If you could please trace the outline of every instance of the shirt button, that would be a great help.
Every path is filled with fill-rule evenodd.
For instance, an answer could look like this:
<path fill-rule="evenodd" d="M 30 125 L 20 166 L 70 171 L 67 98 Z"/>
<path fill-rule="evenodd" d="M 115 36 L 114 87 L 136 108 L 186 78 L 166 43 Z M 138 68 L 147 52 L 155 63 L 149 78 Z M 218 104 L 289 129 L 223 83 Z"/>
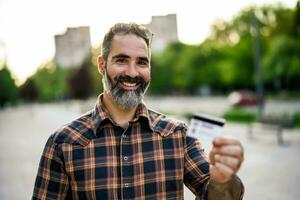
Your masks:
<path fill-rule="evenodd" d="M 127 161 L 128 159 L 128 157 L 126 156 L 124 156 L 124 160 Z"/>
<path fill-rule="evenodd" d="M 127 184 L 126 182 L 124 185 L 125 188 L 128 188 L 129 186 L 128 182 Z"/>

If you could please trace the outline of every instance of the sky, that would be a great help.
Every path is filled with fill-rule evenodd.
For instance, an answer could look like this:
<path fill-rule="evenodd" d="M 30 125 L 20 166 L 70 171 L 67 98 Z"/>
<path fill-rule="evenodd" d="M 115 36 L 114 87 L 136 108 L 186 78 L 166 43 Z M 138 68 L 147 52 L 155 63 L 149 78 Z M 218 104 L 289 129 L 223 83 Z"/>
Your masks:
<path fill-rule="evenodd" d="M 103 36 L 109 27 L 118 22 L 135 22 L 145 24 L 151 22 L 151 16 L 173 14 L 177 14 L 178 37 L 180 41 L 189 44 L 199 44 L 208 36 L 211 25 L 218 19 L 229 20 L 245 7 L 252 5 L 275 4 L 279 2 L 288 7 L 295 7 L 297 0 L 208 0 L 210 1 L 193 0 L 91 0 L 0 0 L 0 61 L 6 59 L 7 63 L 18 83 L 22 83 L 27 77 L 33 74 L 40 65 L 54 57 L 55 49 L 54 36 L 58 34 L 63 34 L 68 27 L 90 26 L 91 36 L 91 42 L 94 47 L 99 46 Z"/>

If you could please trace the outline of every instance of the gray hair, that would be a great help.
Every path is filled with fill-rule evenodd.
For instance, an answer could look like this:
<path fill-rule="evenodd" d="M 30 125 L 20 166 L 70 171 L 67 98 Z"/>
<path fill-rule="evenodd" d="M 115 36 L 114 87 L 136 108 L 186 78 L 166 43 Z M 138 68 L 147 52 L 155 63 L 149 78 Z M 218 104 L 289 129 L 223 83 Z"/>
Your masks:
<path fill-rule="evenodd" d="M 105 61 L 107 61 L 108 56 L 111 49 L 111 44 L 113 39 L 115 35 L 120 35 L 133 34 L 141 38 L 146 42 L 148 49 L 149 59 L 151 55 L 151 42 L 153 35 L 153 33 L 148 29 L 145 26 L 134 23 L 118 23 L 114 25 L 113 25 L 105 35 L 102 44 L 101 50 L 101 54 Z"/>

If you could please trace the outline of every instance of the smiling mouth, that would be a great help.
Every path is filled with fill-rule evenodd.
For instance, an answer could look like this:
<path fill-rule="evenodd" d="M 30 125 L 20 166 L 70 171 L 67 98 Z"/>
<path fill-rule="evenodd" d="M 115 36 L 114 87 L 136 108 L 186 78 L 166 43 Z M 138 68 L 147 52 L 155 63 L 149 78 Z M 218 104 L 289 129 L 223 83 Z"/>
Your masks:
<path fill-rule="evenodd" d="M 140 84 L 138 83 L 123 82 L 120 82 L 120 85 L 125 89 L 130 90 L 134 90 L 138 88 Z"/>

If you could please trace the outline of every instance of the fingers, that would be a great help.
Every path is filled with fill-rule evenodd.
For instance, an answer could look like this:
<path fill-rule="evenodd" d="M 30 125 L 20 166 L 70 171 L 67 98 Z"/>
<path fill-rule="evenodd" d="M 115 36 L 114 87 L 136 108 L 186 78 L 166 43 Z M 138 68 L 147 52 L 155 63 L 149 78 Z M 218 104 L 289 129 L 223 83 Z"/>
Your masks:
<path fill-rule="evenodd" d="M 213 148 L 211 151 L 209 155 L 209 157 L 211 164 L 215 164 L 215 162 L 221 162 L 224 164 L 229 164 L 230 167 L 232 162 L 232 166 L 238 166 L 238 168 L 239 168 L 244 159 L 243 156 L 243 152 L 241 148 L 242 147 L 236 146 L 223 146 L 225 147 Z"/>
<path fill-rule="evenodd" d="M 232 169 L 225 165 L 221 163 L 216 163 L 216 165 L 210 165 L 210 167 L 211 179 L 215 181 L 216 182 L 220 183 L 224 183 L 230 180 L 233 175 L 234 175 L 234 171 Z"/>
<path fill-rule="evenodd" d="M 233 173 L 237 171 L 238 170 L 240 166 L 240 162 L 239 159 L 238 159 L 234 157 L 227 156 L 215 155 L 214 161 L 215 159 L 215 164 L 216 166 L 220 164 L 224 165 L 229 168 L 230 168 Z"/>
<path fill-rule="evenodd" d="M 213 147 L 211 151 L 209 156 L 211 164 L 219 167 L 216 169 L 220 169 L 223 174 L 227 174 L 236 173 L 239 169 L 244 159 L 243 153 L 244 154 L 243 148 L 241 144 L 237 139 L 231 138 L 230 138 L 219 137 L 214 139 L 213 143 Z"/>
<path fill-rule="evenodd" d="M 244 159 L 244 151 L 240 141 L 234 138 L 222 137 L 218 137 L 213 140 L 213 147 L 211 153 L 211 154 L 215 155 L 217 154 L 231 156 L 235 157 L 241 160 L 242 162 Z"/>
<path fill-rule="evenodd" d="M 224 137 L 216 137 L 213 141 L 213 145 L 217 147 L 217 146 L 232 145 L 241 145 L 239 141 L 240 140 L 234 139 L 236 138 Z"/>
<path fill-rule="evenodd" d="M 218 170 L 220 172 L 225 176 L 223 177 L 227 177 L 227 179 L 231 179 L 230 178 L 235 172 L 233 169 L 224 164 L 217 162 L 216 162 L 215 166 Z"/>
<path fill-rule="evenodd" d="M 229 180 L 230 180 L 231 176 L 236 173 L 239 169 L 244 159 L 244 155 L 243 157 L 244 152 L 243 148 L 241 144 L 238 140 L 233 138 L 218 137 L 213 140 L 213 147 L 211 151 L 209 156 L 211 164 L 211 173 L 212 179 L 218 182 L 225 182 Z"/>
<path fill-rule="evenodd" d="M 213 147 L 212 151 L 211 149 L 211 154 L 215 155 L 217 154 L 229 156 L 235 157 L 240 159 L 243 160 L 243 151 L 242 146 L 236 145 L 225 145 L 227 146 Z"/>

